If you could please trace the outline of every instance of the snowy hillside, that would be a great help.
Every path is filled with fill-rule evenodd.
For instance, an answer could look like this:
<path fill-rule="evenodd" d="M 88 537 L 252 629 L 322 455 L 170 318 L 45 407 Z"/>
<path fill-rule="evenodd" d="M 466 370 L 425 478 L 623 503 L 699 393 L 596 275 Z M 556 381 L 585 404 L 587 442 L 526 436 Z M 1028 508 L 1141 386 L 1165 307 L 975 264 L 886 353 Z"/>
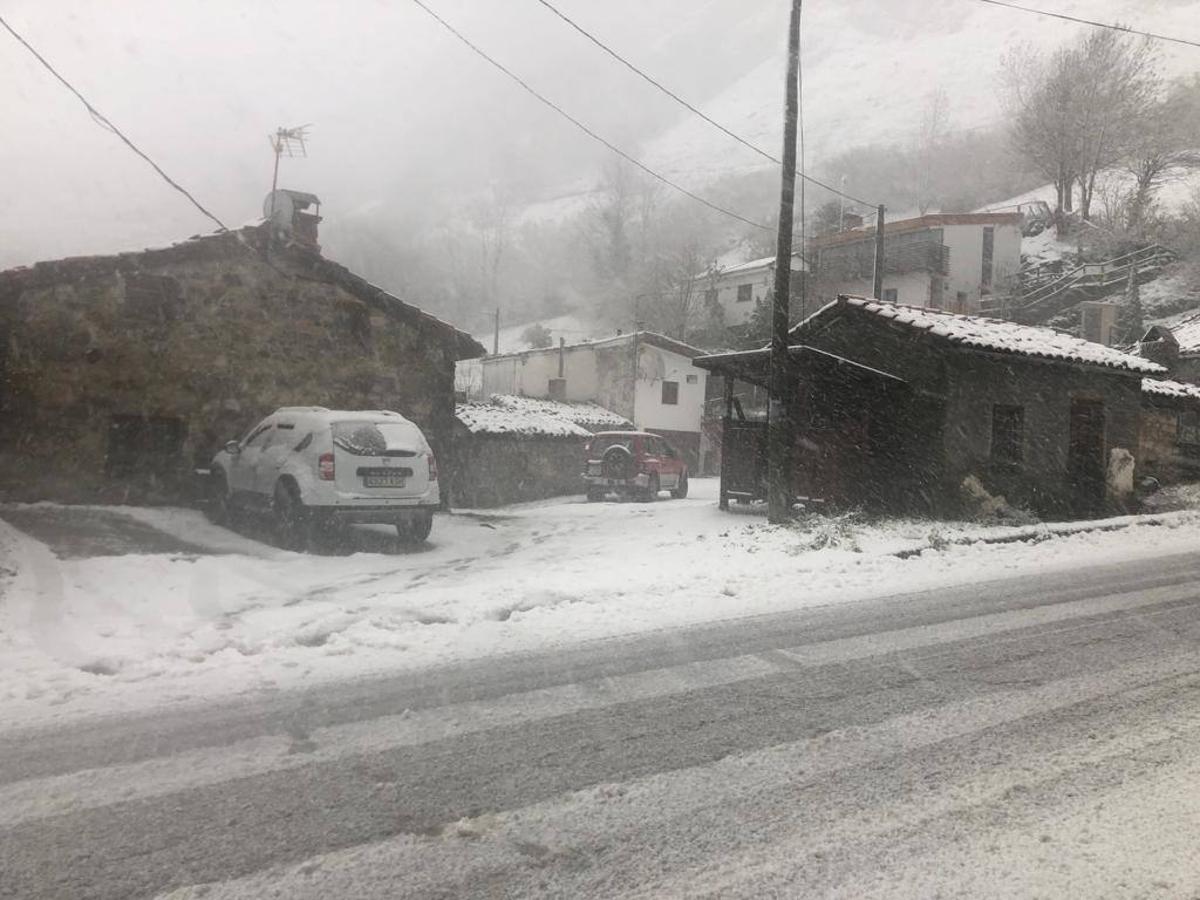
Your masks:
<path fill-rule="evenodd" d="M 940 87 L 946 94 L 954 128 L 965 130 L 993 126 L 1001 121 L 997 76 L 1002 55 L 1021 43 L 1048 49 L 1073 38 L 1084 26 L 960 0 L 936 0 L 913 6 L 868 0 L 806 5 L 804 24 L 804 106 L 808 163 L 813 166 L 849 147 L 872 142 L 909 140 L 918 127 L 931 92 Z M 758 67 L 702 106 L 708 115 L 776 156 L 780 145 L 784 50 L 782 34 Z M 666 130 L 643 153 L 650 164 L 694 186 L 725 174 L 760 168 L 766 161 L 693 116 Z M 1200 38 L 1200 0 L 1057 0 L 1043 5 L 1054 11 Z M 1196 52 L 1182 46 L 1162 45 L 1162 69 L 1171 76 L 1197 70 Z"/>

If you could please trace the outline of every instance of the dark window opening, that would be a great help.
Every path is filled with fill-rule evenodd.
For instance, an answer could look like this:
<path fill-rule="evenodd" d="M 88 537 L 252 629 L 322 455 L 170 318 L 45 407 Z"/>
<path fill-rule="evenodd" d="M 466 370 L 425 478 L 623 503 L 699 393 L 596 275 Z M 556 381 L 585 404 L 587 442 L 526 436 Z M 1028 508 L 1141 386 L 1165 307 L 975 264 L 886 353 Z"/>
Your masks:
<path fill-rule="evenodd" d="M 662 391 L 661 402 L 665 405 L 678 405 L 679 383 L 675 381 L 664 381 L 662 384 Z"/>
<path fill-rule="evenodd" d="M 744 284 L 737 287 L 737 302 L 749 302 L 753 300 L 753 284 Z"/>
<path fill-rule="evenodd" d="M 1024 412 L 1023 407 L 1000 405 L 993 405 L 991 457 L 992 463 L 1001 468 L 1015 468 L 1023 461 L 1023 446 Z"/>
<path fill-rule="evenodd" d="M 1187 410 L 1179 413 L 1177 427 L 1177 444 L 1200 447 L 1200 412 L 1192 410 Z"/>
<path fill-rule="evenodd" d="M 113 415 L 110 421 L 105 468 L 107 476 L 115 478 L 150 475 L 165 475 L 178 471 L 182 462 L 182 453 L 186 427 L 182 418 L 146 417 L 131 415 Z"/>
<path fill-rule="evenodd" d="M 894 288 L 885 288 L 882 292 L 882 302 L 895 303 L 898 301 L 898 289 Z"/>

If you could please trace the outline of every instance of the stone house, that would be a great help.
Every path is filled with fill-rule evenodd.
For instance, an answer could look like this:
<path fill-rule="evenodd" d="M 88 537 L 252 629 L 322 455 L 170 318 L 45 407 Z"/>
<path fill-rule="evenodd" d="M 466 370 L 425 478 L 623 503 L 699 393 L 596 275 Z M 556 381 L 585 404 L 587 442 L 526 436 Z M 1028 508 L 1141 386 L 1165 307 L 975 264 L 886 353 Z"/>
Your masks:
<path fill-rule="evenodd" d="M 1152 476 L 1164 484 L 1192 480 L 1200 476 L 1200 387 L 1175 381 L 1146 378 L 1142 383 L 1142 411 L 1137 462 L 1139 474 Z"/>
<path fill-rule="evenodd" d="M 978 312 L 987 298 L 1006 292 L 1020 269 L 1022 215 L 1018 213 L 933 214 L 884 224 L 884 269 L 882 301 L 967 313 Z M 875 228 L 842 231 L 812 240 L 810 252 L 814 270 L 811 291 L 818 306 L 832 301 L 839 295 L 870 295 L 873 285 Z"/>
<path fill-rule="evenodd" d="M 633 422 L 591 403 L 562 402 L 513 396 L 494 395 L 486 401 L 461 402 L 456 409 L 455 459 L 457 474 L 452 500 L 457 507 L 489 507 L 556 496 L 582 493 L 582 476 L 585 445 L 597 431 L 632 430 Z"/>
<path fill-rule="evenodd" d="M 1171 378 L 1182 382 L 1195 384 L 1200 383 L 1200 314 L 1170 326 L 1162 325 L 1151 326 L 1139 342 L 1138 353 L 1145 358 L 1158 363 L 1166 368 Z"/>
<path fill-rule="evenodd" d="M 843 296 L 792 329 L 789 352 L 795 382 L 787 405 L 798 432 L 792 463 L 793 494 L 848 505 L 942 515 L 960 514 L 970 484 L 1045 515 L 1082 515 L 1126 505 L 1132 492 L 1134 455 L 1138 450 L 1143 375 L 1162 374 L 1162 367 L 1144 359 L 1051 330 L 989 319 Z M 721 498 L 762 497 L 764 422 L 735 421 L 731 402 L 727 408 Z M 726 378 L 730 398 L 736 381 L 767 384 L 769 348 L 701 357 L 696 364 Z"/>
<path fill-rule="evenodd" d="M 163 249 L 44 262 L 0 274 L 0 498 L 76 501 L 178 501 L 194 490 L 193 470 L 206 467 L 216 449 L 277 407 L 293 405 L 395 409 L 418 423 L 447 464 L 454 423 L 453 379 L 455 362 L 484 352 L 471 336 L 372 285 L 315 250 L 315 222 L 308 222 L 299 240 L 265 224 L 195 238 Z M 443 479 L 453 481 L 452 465 L 444 466 Z"/>
<path fill-rule="evenodd" d="M 705 351 L 654 332 L 641 331 L 609 338 L 555 347 L 488 356 L 481 360 L 482 397 L 497 394 L 575 402 L 592 402 L 634 423 L 638 429 L 662 435 L 683 453 L 693 471 L 697 471 L 701 454 L 701 421 L 704 407 L 707 373 L 691 363 Z"/>

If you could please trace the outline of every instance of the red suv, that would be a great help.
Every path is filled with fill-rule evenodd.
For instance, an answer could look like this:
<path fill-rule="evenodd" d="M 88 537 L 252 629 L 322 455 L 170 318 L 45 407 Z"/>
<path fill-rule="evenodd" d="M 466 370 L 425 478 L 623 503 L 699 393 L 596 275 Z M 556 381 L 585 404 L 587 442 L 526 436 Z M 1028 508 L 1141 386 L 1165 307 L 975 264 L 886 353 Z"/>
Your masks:
<path fill-rule="evenodd" d="M 688 468 L 681 454 L 660 436 L 644 432 L 615 431 L 596 433 L 586 447 L 586 462 L 583 476 L 589 501 L 600 501 L 610 492 L 632 496 L 644 501 L 655 500 L 660 490 L 670 490 L 671 497 L 686 498 L 688 490 Z"/>

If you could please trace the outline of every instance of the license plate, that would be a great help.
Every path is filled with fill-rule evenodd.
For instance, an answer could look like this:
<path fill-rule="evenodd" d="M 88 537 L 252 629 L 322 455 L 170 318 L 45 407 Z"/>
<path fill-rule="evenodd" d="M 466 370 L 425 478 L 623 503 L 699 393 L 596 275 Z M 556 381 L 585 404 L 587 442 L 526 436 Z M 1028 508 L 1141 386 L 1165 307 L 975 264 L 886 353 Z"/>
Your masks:
<path fill-rule="evenodd" d="M 406 477 L 397 474 L 395 475 L 368 475 L 364 476 L 364 483 L 366 487 L 393 488 L 403 488 L 406 483 Z"/>

